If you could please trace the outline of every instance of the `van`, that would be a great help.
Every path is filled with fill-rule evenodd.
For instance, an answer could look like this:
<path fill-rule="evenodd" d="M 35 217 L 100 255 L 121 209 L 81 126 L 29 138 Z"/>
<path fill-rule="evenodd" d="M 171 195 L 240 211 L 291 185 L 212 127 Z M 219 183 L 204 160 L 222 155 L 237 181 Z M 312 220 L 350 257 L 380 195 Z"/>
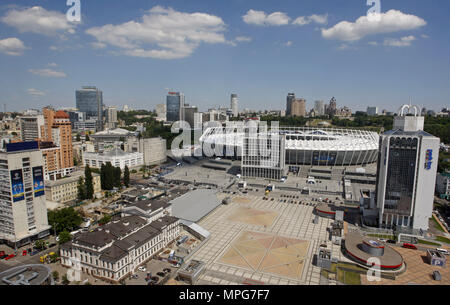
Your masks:
<path fill-rule="evenodd" d="M 445 249 L 440 248 L 436 248 L 436 252 L 437 251 L 445 255 L 449 255 L 449 251 Z"/>

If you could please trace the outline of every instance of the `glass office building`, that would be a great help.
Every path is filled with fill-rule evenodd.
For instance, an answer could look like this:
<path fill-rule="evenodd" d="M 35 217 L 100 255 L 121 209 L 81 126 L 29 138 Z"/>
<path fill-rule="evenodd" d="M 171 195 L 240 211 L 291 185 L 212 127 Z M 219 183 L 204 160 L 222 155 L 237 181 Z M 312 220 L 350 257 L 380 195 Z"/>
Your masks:
<path fill-rule="evenodd" d="M 183 94 L 178 92 L 170 92 L 167 96 L 166 105 L 166 120 L 169 122 L 184 121 L 184 106 L 185 98 Z"/>
<path fill-rule="evenodd" d="M 99 129 L 102 130 L 103 118 L 103 92 L 95 87 L 82 87 L 82 89 L 76 91 L 76 106 L 78 111 L 86 113 L 86 120 L 91 118 L 96 117 L 99 125 Z"/>

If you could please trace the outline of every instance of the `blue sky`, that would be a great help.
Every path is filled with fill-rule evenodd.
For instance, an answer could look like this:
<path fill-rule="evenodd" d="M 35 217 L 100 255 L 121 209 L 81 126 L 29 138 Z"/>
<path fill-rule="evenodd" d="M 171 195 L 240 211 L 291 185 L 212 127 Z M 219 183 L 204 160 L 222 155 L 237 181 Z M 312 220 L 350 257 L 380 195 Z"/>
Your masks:
<path fill-rule="evenodd" d="M 95 85 L 104 91 L 104 104 L 121 107 L 126 104 L 138 109 L 154 109 L 156 104 L 164 103 L 167 89 L 184 92 L 187 102 L 203 110 L 221 105 L 228 106 L 231 92 L 239 95 L 241 109 L 285 109 L 287 92 L 295 92 L 297 96 L 306 98 L 308 110 L 319 99 L 327 102 L 335 95 L 339 106 L 348 106 L 355 110 L 365 110 L 368 105 L 378 105 L 381 109 L 396 110 L 412 96 L 413 103 L 436 110 L 450 105 L 450 39 L 448 33 L 450 26 L 450 2 L 443 0 L 381 0 L 381 19 L 377 22 L 368 23 L 366 0 L 293 0 L 270 1 L 254 0 L 157 1 L 81 0 L 82 23 L 72 23 L 66 20 L 66 0 L 12 1 L 2 0 L 0 7 L 0 104 L 6 103 L 9 111 L 49 105 L 60 107 L 75 107 L 75 90 L 85 85 Z"/>

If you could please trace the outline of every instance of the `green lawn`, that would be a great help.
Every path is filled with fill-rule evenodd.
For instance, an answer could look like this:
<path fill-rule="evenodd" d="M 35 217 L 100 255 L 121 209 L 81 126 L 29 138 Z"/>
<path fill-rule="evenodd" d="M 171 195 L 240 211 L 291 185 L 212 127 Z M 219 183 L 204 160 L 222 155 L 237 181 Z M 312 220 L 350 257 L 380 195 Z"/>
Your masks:
<path fill-rule="evenodd" d="M 440 246 L 440 244 L 424 240 L 418 240 L 419 245 L 420 244 L 423 244 L 435 246 Z"/>
<path fill-rule="evenodd" d="M 431 217 L 431 218 L 435 225 L 436 229 L 438 229 L 440 231 L 445 232 L 445 231 L 442 227 L 434 217 Z"/>
<path fill-rule="evenodd" d="M 437 235 L 436 240 L 442 242 L 449 244 L 450 244 L 450 239 L 442 236 L 438 236 Z"/>
<path fill-rule="evenodd" d="M 338 269 L 337 272 L 337 280 L 342 283 L 344 283 L 348 285 L 361 285 L 361 281 L 360 274 L 359 274 L 355 272 L 343 271 L 345 270 Z"/>

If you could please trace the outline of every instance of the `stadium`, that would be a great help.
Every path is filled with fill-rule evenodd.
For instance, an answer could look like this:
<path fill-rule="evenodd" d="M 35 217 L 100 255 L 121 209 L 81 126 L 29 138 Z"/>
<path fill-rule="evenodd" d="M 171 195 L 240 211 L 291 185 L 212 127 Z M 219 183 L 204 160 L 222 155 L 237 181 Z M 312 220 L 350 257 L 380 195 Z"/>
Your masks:
<path fill-rule="evenodd" d="M 279 127 L 278 132 L 280 136 L 285 137 L 285 164 L 290 166 L 301 165 L 338 166 L 364 165 L 376 162 L 378 157 L 379 137 L 378 133 L 362 130 L 358 130 L 331 128 L 287 127 Z M 245 133 L 242 129 L 226 126 L 228 127 L 208 127 L 200 138 L 205 154 L 210 157 L 241 157 Z"/>

